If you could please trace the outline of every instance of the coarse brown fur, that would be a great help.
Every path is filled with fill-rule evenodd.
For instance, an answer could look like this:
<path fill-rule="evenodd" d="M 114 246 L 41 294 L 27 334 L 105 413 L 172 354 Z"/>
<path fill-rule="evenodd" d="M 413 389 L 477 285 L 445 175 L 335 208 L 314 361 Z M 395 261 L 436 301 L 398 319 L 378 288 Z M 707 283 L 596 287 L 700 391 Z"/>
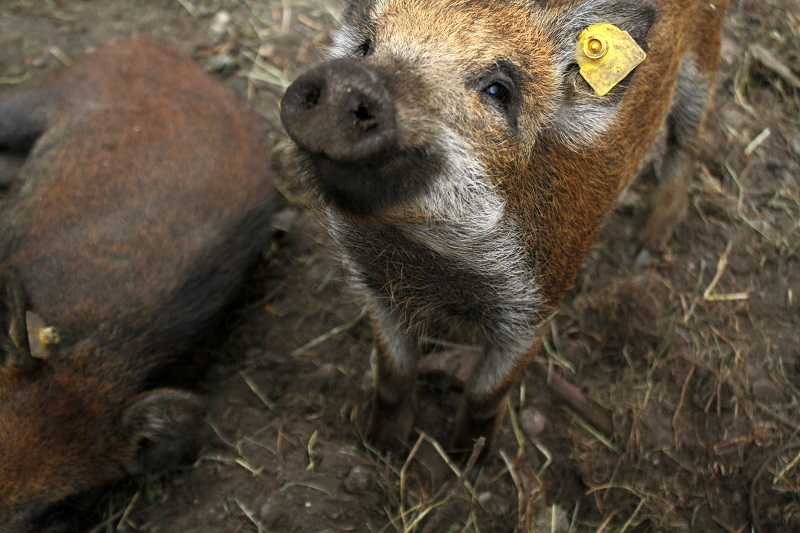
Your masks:
<path fill-rule="evenodd" d="M 191 351 L 237 290 L 267 240 L 272 206 L 267 159 L 252 112 L 240 99 L 207 76 L 184 55 L 164 45 L 141 39 L 106 46 L 84 57 L 50 81 L 0 102 L 0 148 L 30 151 L 4 201 L 0 227 L 0 530 L 8 533 L 62 530 L 71 507 L 83 503 L 93 491 L 125 476 L 162 468 L 198 449 L 196 426 L 204 414 L 201 400 L 189 392 L 165 387 L 176 384 L 168 376 L 202 364 L 201 352 Z M 34 317 L 56 330 L 61 340 L 37 354 Z"/>
<path fill-rule="evenodd" d="M 704 119 L 716 77 L 719 31 L 727 0 L 600 0 L 504 1 L 363 0 L 350 2 L 331 53 L 335 58 L 300 77 L 285 95 L 282 106 L 284 124 L 297 146 L 297 166 L 324 201 L 331 230 L 358 285 L 371 305 L 378 357 L 375 398 L 368 436 L 385 449 L 404 443 L 414 425 L 414 371 L 422 332 L 445 325 L 476 332 L 485 354 L 476 367 L 457 418 L 452 450 L 467 452 L 476 438 L 484 435 L 491 445 L 509 388 L 537 350 L 549 320 L 575 279 L 619 193 L 632 179 L 661 128 L 666 123 L 668 147 L 650 220 L 641 234 L 643 244 L 656 251 L 665 245 L 682 213 Z M 628 32 L 647 53 L 647 59 L 605 96 L 597 96 L 578 74 L 575 56 L 579 32 L 594 23 L 611 23 Z"/>

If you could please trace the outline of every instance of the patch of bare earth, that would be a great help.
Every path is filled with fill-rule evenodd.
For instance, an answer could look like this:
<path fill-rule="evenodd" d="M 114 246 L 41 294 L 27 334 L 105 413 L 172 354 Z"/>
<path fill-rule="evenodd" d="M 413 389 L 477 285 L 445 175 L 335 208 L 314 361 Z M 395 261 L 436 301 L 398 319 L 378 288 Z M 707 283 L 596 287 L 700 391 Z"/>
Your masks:
<path fill-rule="evenodd" d="M 332 0 L 96 0 L 5 0 L 0 8 L 0 96 L 37 79 L 95 46 L 136 34 L 149 34 L 191 53 L 201 65 L 248 96 L 262 119 L 265 144 L 276 156 L 276 184 L 285 197 L 274 240 L 265 244 L 263 263 L 251 281 L 243 307 L 229 319 L 229 336 L 203 386 L 210 405 L 205 431 L 208 443 L 195 463 L 161 477 L 124 482 L 103 501 L 91 532 L 402 531 L 411 532 L 610 531 L 800 532 L 800 81 L 800 15 L 795 0 L 735 0 L 726 19 L 717 106 L 709 121 L 703 158 L 692 183 L 690 210 L 665 256 L 636 263 L 632 238 L 653 180 L 646 175 L 624 195 L 556 321 L 539 360 L 613 413 L 618 437 L 608 442 L 547 396 L 546 377 L 530 368 L 514 390 L 495 455 L 469 490 L 452 475 L 443 479 L 436 439 L 446 440 L 462 383 L 454 375 L 471 350 L 448 345 L 427 364 L 421 383 L 420 441 L 408 456 L 386 460 L 364 446 L 361 435 L 369 402 L 371 341 L 361 302 L 348 290 L 332 244 L 293 177 L 283 173 L 279 156 L 286 141 L 276 113 L 283 88 L 302 70 L 318 61 L 341 6 Z"/>

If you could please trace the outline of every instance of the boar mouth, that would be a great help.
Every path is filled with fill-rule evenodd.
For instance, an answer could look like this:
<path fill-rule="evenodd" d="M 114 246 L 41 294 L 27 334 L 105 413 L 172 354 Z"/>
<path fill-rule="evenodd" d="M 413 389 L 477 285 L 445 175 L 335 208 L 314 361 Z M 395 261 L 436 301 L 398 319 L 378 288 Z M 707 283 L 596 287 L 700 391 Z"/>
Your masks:
<path fill-rule="evenodd" d="M 368 161 L 353 163 L 343 163 L 321 154 L 316 154 L 298 145 L 303 161 L 302 165 L 309 180 L 324 201 L 337 208 L 358 215 L 376 215 L 393 206 L 407 202 L 424 193 L 441 165 L 439 158 L 411 151 L 388 154 L 384 161 Z"/>

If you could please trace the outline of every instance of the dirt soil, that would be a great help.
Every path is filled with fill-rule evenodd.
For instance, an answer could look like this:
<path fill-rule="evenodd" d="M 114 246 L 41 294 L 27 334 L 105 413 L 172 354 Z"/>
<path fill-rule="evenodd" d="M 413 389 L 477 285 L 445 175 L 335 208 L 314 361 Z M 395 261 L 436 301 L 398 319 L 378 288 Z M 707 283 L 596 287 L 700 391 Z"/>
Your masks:
<path fill-rule="evenodd" d="M 470 348 L 442 344 L 421 378 L 420 446 L 407 457 L 386 460 L 367 448 L 362 438 L 371 389 L 371 340 L 361 301 L 349 290 L 333 246 L 306 194 L 279 164 L 286 142 L 278 117 L 278 102 L 287 83 L 320 58 L 342 5 L 333 0 L 3 0 L 0 6 L 0 96 L 36 80 L 96 46 L 135 35 L 150 35 L 187 51 L 212 74 L 246 94 L 262 119 L 265 146 L 275 159 L 275 181 L 284 198 L 273 243 L 265 243 L 264 260 L 247 289 L 250 298 L 227 320 L 229 333 L 202 388 L 209 402 L 204 450 L 194 464 L 155 478 L 129 480 L 114 488 L 99 506 L 90 531 L 206 532 L 421 531 L 433 532 L 600 531 L 800 532 L 800 80 L 800 8 L 795 0 L 733 0 L 724 31 L 720 83 L 700 165 L 693 179 L 688 216 L 664 256 L 636 262 L 632 238 L 653 180 L 645 174 L 622 198 L 556 321 L 538 362 L 575 384 L 613 415 L 618 437 L 605 441 L 547 394 L 544 377 L 531 366 L 514 389 L 494 458 L 484 467 L 471 494 L 459 483 L 436 476 L 434 439 L 447 440 L 462 382 L 444 369 L 463 367 Z"/>

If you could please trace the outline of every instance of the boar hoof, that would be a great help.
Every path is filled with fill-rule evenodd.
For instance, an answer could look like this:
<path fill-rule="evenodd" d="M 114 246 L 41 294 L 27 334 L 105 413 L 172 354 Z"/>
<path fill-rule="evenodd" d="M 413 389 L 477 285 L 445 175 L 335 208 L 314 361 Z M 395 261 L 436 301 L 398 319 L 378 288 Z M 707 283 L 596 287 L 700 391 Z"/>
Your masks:
<path fill-rule="evenodd" d="M 450 446 L 450 452 L 453 459 L 466 466 L 471 462 L 473 466 L 470 476 L 471 481 L 474 481 L 484 460 L 488 457 L 492 449 L 498 427 L 502 418 L 501 416 L 493 416 L 485 418 L 479 418 L 461 414 L 458 418 L 453 439 Z M 483 442 L 479 444 L 482 436 Z M 473 458 L 474 453 L 478 455 Z"/>
<path fill-rule="evenodd" d="M 381 451 L 398 454 L 408 450 L 408 439 L 413 429 L 415 415 L 413 407 L 402 404 L 390 406 L 382 402 L 375 402 L 367 430 L 367 441 Z"/>
<path fill-rule="evenodd" d="M 676 228 L 684 217 L 687 210 L 687 198 L 684 191 L 675 191 L 669 188 L 664 188 L 657 193 L 653 209 L 640 235 L 641 244 L 650 251 L 655 253 L 664 252 Z"/>

